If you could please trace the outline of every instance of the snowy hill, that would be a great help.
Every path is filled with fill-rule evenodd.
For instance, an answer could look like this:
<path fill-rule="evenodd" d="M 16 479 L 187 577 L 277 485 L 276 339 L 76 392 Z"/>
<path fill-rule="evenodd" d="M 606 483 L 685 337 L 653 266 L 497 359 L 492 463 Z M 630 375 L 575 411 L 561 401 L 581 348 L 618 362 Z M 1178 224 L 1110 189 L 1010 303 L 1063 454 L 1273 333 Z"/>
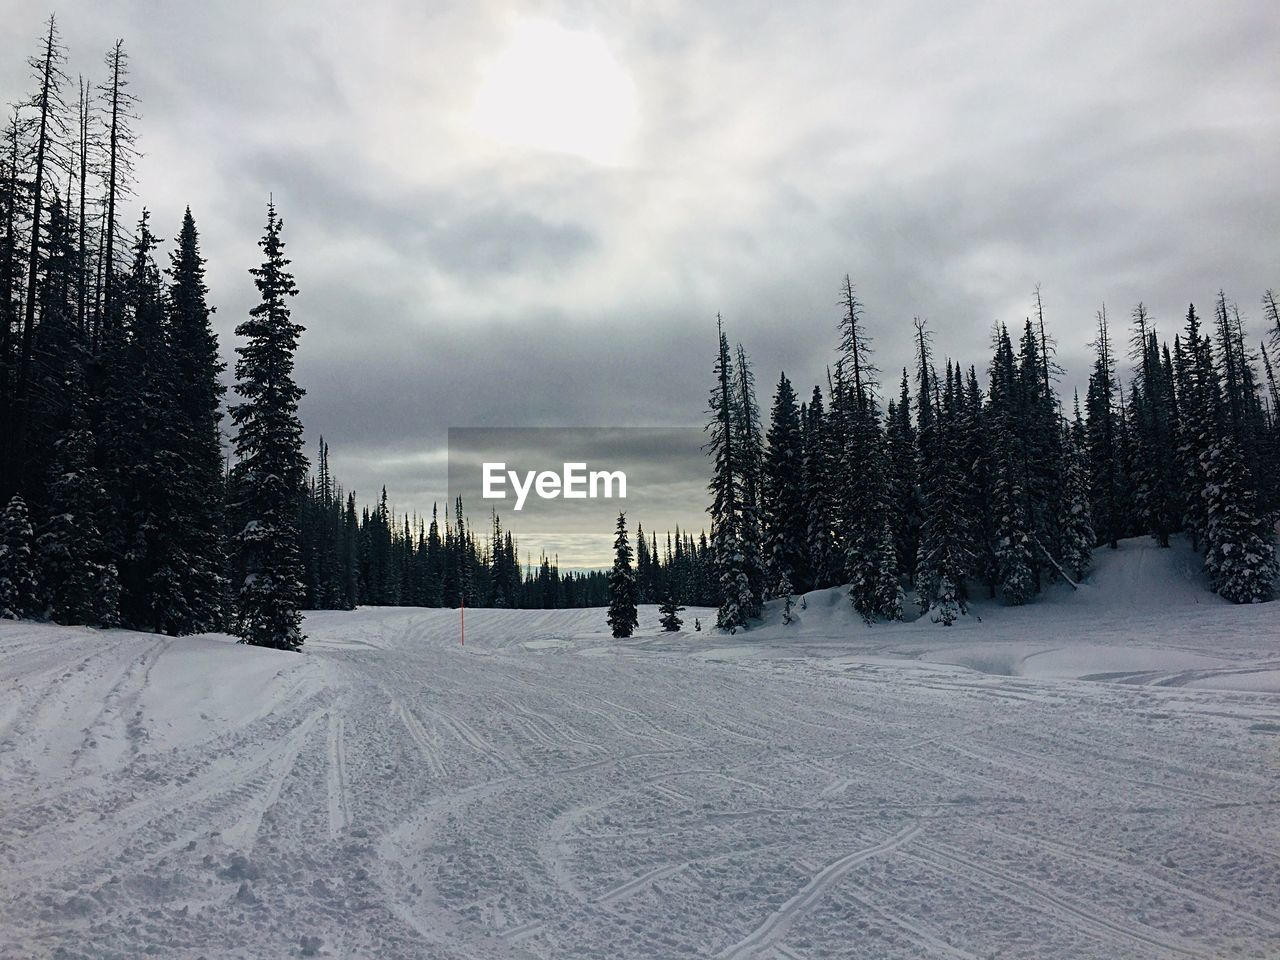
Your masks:
<path fill-rule="evenodd" d="M 712 630 L 714 611 L 688 610 L 683 633 L 660 633 L 656 608 L 643 607 L 637 636 L 614 641 L 600 611 L 469 610 L 463 647 L 457 611 L 386 608 L 309 615 L 303 655 L 247 648 L 218 637 L 187 638 L 0 622 L 0 957 L 358 957 L 411 958 L 716 957 L 1055 958 L 1270 957 L 1280 955 L 1280 837 L 1274 812 L 1280 777 L 1280 605 L 1231 607 L 1207 592 L 1186 544 L 1164 551 L 1138 539 L 1098 553 L 1096 571 L 1077 593 L 1062 585 L 1024 609 L 979 601 L 958 625 L 860 623 L 840 590 L 814 593 L 789 627 L 772 604 L 764 624 L 732 636 Z"/>

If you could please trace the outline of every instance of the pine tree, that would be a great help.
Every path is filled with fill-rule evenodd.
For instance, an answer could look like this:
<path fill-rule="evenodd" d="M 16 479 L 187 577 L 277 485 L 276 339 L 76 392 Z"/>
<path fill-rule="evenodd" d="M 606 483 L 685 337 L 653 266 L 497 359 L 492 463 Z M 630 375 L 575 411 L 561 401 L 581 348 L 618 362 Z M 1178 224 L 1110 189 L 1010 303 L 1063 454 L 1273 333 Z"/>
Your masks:
<path fill-rule="evenodd" d="M 997 338 L 997 348 L 991 371 L 990 414 L 994 482 L 993 495 L 995 506 L 995 555 L 998 580 L 1005 602 L 1011 605 L 1020 605 L 1029 601 L 1036 591 L 1035 566 L 1032 550 L 1034 536 L 1033 499 L 1028 490 L 1028 445 L 1028 402 L 1025 392 L 1026 378 L 1019 375 L 1007 329 L 1001 326 Z"/>
<path fill-rule="evenodd" d="M 132 265 L 124 281 L 121 301 L 123 325 L 108 331 L 106 409 L 107 482 L 117 503 L 114 552 L 121 579 L 121 617 L 126 625 L 175 635 L 192 632 L 193 620 L 186 592 L 193 566 L 186 546 L 189 534 L 179 503 L 189 478 L 180 440 L 181 428 L 177 405 L 177 375 L 165 318 L 163 285 L 152 255 L 159 241 L 150 229 L 148 212 L 144 209 L 136 231 Z"/>
<path fill-rule="evenodd" d="M 632 563 L 633 554 L 628 539 L 624 514 L 620 513 L 617 521 L 614 545 L 615 554 L 614 563 L 609 576 L 609 605 L 607 619 L 615 638 L 630 637 L 638 624 L 637 609 L 638 590 Z"/>
<path fill-rule="evenodd" d="M 1120 468 L 1120 450 L 1117 442 L 1118 422 L 1115 400 L 1116 388 L 1113 362 L 1105 309 L 1098 313 L 1098 337 L 1095 343 L 1096 356 L 1094 370 L 1089 381 L 1086 403 L 1088 452 L 1091 483 L 1091 513 L 1099 539 L 1115 549 L 1123 532 L 1122 479 Z"/>
<path fill-rule="evenodd" d="M 767 578 L 760 507 L 763 464 L 762 430 L 754 392 L 754 378 L 744 348 L 739 344 L 736 349 L 737 363 L 734 369 L 733 392 L 734 402 L 731 408 L 731 418 L 736 436 L 734 448 L 738 461 L 735 472 L 740 481 L 739 496 L 739 521 L 737 525 L 750 597 L 747 617 L 757 617 L 766 594 Z"/>
<path fill-rule="evenodd" d="M 105 508 L 107 492 L 92 461 L 94 443 L 77 396 L 74 403 L 72 421 L 59 438 L 50 493 L 49 515 L 38 541 L 47 589 L 50 617 L 57 623 L 111 626 L 118 622 L 120 587 L 116 567 L 108 555 L 100 533 L 98 520 Z"/>
<path fill-rule="evenodd" d="M 803 487 L 807 518 L 808 559 L 812 589 L 823 589 L 834 585 L 839 581 L 841 569 L 836 553 L 833 535 L 835 472 L 831 452 L 831 426 L 825 414 L 821 389 L 815 385 L 804 423 Z"/>
<path fill-rule="evenodd" d="M 792 586 L 789 579 L 784 574 L 777 587 L 779 596 L 783 598 L 783 616 L 782 618 L 784 625 L 790 625 L 793 621 L 793 611 L 795 604 Z"/>
<path fill-rule="evenodd" d="M 844 312 L 841 322 L 840 359 L 837 363 L 832 402 L 832 423 L 840 438 L 837 504 L 844 565 L 851 603 L 867 622 L 882 613 L 894 618 L 900 616 L 901 604 L 897 573 L 897 552 L 891 533 L 887 540 L 884 535 L 889 523 L 889 487 L 885 445 L 875 395 L 877 371 L 870 360 L 871 352 L 862 313 L 862 306 L 855 295 L 848 275 L 841 295 Z"/>
<path fill-rule="evenodd" d="M 794 391 L 786 376 L 781 374 L 776 392 L 768 435 L 762 486 L 762 510 L 764 521 L 767 565 L 773 596 L 784 596 L 780 584 L 785 578 L 789 584 L 808 582 L 808 561 L 806 545 L 806 516 L 803 498 L 803 435 Z"/>
<path fill-rule="evenodd" d="M 661 616 L 660 621 L 666 632 L 677 632 L 684 622 L 677 614 L 685 608 L 678 604 L 668 593 L 659 608 Z"/>
<path fill-rule="evenodd" d="M 961 485 L 957 462 L 953 424 L 944 419 L 932 364 L 928 336 L 923 323 L 917 320 L 917 357 L 919 373 L 917 438 L 919 446 L 920 477 L 924 517 L 915 575 L 915 584 L 919 601 L 934 621 L 948 626 L 967 611 L 965 577 L 972 564 L 962 511 Z"/>
<path fill-rule="evenodd" d="M 1059 526 L 1062 564 L 1076 581 L 1082 580 L 1091 566 L 1093 547 L 1097 541 L 1091 522 L 1089 510 L 1089 489 L 1086 458 L 1086 433 L 1080 410 L 1078 394 L 1074 404 L 1074 419 L 1067 430 L 1063 445 L 1065 460 L 1063 474 L 1064 489 L 1060 504 Z"/>
<path fill-rule="evenodd" d="M 1184 521 L 1196 549 L 1205 541 L 1208 522 L 1205 510 L 1205 464 L 1209 451 L 1220 435 L 1221 397 L 1218 379 L 1208 338 L 1201 336 L 1199 319 L 1192 304 L 1188 310 L 1183 340 L 1175 337 L 1174 356 L 1179 416 L 1176 458 L 1184 507 Z"/>
<path fill-rule="evenodd" d="M 1148 531 L 1162 548 L 1170 546 L 1170 535 L 1177 525 L 1176 504 L 1177 485 L 1174 464 L 1174 444 L 1171 434 L 1173 385 L 1166 380 L 1154 325 L 1143 304 L 1139 303 L 1133 310 L 1134 333 L 1132 340 L 1132 355 L 1136 363 L 1136 374 L 1130 394 L 1130 420 L 1133 426 L 1132 458 L 1130 472 L 1136 481 L 1133 496 L 1135 507 Z"/>
<path fill-rule="evenodd" d="M 719 588 L 717 625 L 732 632 L 745 625 L 753 614 L 755 602 L 748 573 L 748 561 L 741 534 L 741 458 L 736 450 L 740 439 L 735 404 L 733 366 L 721 321 L 718 315 L 719 352 L 715 367 L 716 383 L 711 392 L 709 408 L 710 417 L 707 428 L 710 434 L 708 445 L 713 461 L 713 472 L 710 484 L 714 568 Z"/>
<path fill-rule="evenodd" d="M 16 463 L 24 463 L 28 430 L 29 400 L 36 328 L 40 269 L 43 262 L 41 236 L 46 222 L 45 213 L 54 192 L 52 180 L 55 170 L 64 165 L 67 142 L 66 107 L 61 90 L 68 81 L 63 71 L 66 55 L 60 40 L 55 18 L 49 16 L 40 54 L 28 60 L 37 88 L 26 105 L 33 113 L 30 225 L 26 256 L 26 294 L 17 345 L 15 399 L 16 428 L 13 445 Z"/>
<path fill-rule="evenodd" d="M 1270 601 L 1275 597 L 1276 579 L 1280 574 L 1280 563 L 1277 559 L 1275 530 L 1269 519 L 1258 510 L 1256 497 L 1247 469 L 1234 441 L 1228 436 L 1213 444 L 1204 457 L 1207 550 L 1205 563 L 1213 590 L 1232 603 L 1253 603 Z"/>
<path fill-rule="evenodd" d="M 182 580 L 187 618 L 173 625 L 178 633 L 197 633 L 220 629 L 227 621 L 225 605 L 227 588 L 226 556 L 222 534 L 224 523 L 224 491 L 220 429 L 222 400 L 225 390 L 219 378 L 225 367 L 218 354 L 218 343 L 210 322 L 213 309 L 207 304 L 204 277 L 204 260 L 199 251 L 197 230 L 191 212 L 187 207 L 168 273 L 171 280 L 167 294 L 167 310 L 177 408 L 177 455 L 183 466 L 173 493 L 173 511 L 170 522 L 180 526 L 177 532 L 189 566 Z M 328 500 L 321 507 L 328 511 Z"/>
<path fill-rule="evenodd" d="M 296 651 L 305 640 L 301 630 L 302 571 L 298 543 L 298 505 L 306 470 L 297 404 L 303 392 L 293 380 L 294 353 L 303 328 L 291 320 L 288 301 L 297 291 L 281 237 L 282 226 L 273 204 L 269 204 L 265 234 L 259 245 L 266 256 L 261 266 L 250 271 L 262 300 L 235 332 L 247 341 L 237 348 L 236 390 L 243 401 L 230 409 L 236 427 L 235 448 L 237 456 L 236 507 L 245 524 L 236 537 L 246 575 L 239 590 L 236 632 L 243 642 Z"/>
<path fill-rule="evenodd" d="M 919 542 L 921 520 L 920 499 L 917 476 L 917 455 L 915 431 L 911 417 L 911 403 L 907 371 L 904 367 L 898 401 L 889 403 L 886 415 L 886 460 L 888 476 L 888 497 L 889 521 L 893 534 L 899 569 L 909 577 L 913 574 Z"/>
<path fill-rule="evenodd" d="M 25 502 L 20 495 L 14 493 L 0 519 L 0 619 L 16 619 L 33 615 L 38 611 L 39 604 L 33 548 L 34 534 Z"/>
<path fill-rule="evenodd" d="M 963 510 L 967 519 L 966 528 L 973 555 L 972 575 L 986 585 L 989 597 L 995 599 L 1000 581 L 1000 565 L 996 550 L 998 527 L 997 469 L 994 454 L 996 429 L 994 411 L 985 405 L 983 393 L 979 386 L 975 367 L 971 365 L 967 373 L 957 424 Z"/>

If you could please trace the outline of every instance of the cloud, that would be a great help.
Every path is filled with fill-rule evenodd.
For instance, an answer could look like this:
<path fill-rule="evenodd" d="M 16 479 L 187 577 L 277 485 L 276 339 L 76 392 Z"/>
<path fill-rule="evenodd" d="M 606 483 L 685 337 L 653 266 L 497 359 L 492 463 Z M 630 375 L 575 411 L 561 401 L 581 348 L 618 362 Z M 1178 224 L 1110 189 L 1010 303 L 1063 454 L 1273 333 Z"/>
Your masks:
<path fill-rule="evenodd" d="M 117 35 L 126 38 L 141 106 L 141 195 L 170 236 L 189 202 L 202 232 L 225 351 L 254 294 L 248 277 L 269 191 L 280 204 L 300 289 L 294 312 L 307 329 L 298 360 L 309 440 L 325 435 L 338 476 L 370 499 L 384 481 L 398 507 L 425 511 L 446 492 L 436 456 L 451 425 L 701 424 L 714 356 L 716 311 L 752 356 L 764 409 L 782 369 L 805 397 L 833 357 L 839 281 L 847 271 L 857 283 L 887 385 L 910 358 L 910 318 L 928 317 L 939 353 L 986 368 L 992 322 L 1022 323 L 1039 282 L 1067 376 L 1064 392 L 1084 382 L 1095 311 L 1105 302 L 1118 321 L 1142 298 L 1165 333 L 1179 325 L 1188 301 L 1208 302 L 1222 286 L 1256 323 L 1261 292 L 1278 284 L 1275 227 L 1280 220 L 1280 110 L 1273 4 L 1175 0 L 1162 6 L 880 0 L 854 5 L 822 1 L 587 6 L 567 3 L 385 4 L 361 13 L 335 0 L 298 6 L 248 3 L 135 7 L 78 0 L 59 9 L 76 71 L 100 76 L 99 55 Z M 634 82 L 638 123 L 625 154 L 609 165 L 490 141 L 467 121 L 486 68 L 520 19 L 531 16 L 597 35 Z M 0 0 L 4 22 L 33 45 L 44 13 L 16 0 Z M 13 101 L 29 86 L 14 43 L 0 70 L 0 92 Z"/>

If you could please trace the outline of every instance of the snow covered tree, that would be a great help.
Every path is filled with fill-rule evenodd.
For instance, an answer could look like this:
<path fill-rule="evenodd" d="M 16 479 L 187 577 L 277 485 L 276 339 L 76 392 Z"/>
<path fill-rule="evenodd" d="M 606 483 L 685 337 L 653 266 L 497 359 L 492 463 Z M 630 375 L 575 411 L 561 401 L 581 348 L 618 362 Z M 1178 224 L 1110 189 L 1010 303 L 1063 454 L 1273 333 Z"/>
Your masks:
<path fill-rule="evenodd" d="M 784 574 L 777 584 L 777 595 L 783 599 L 783 613 L 782 620 L 785 625 L 790 625 L 793 621 L 793 610 L 795 606 L 795 599 L 793 593 L 793 589 L 789 579 Z"/>
<path fill-rule="evenodd" d="M 1219 435 L 1221 400 L 1220 389 L 1209 340 L 1200 333 L 1201 327 L 1194 305 L 1189 305 L 1183 336 L 1174 340 L 1174 363 L 1178 411 L 1176 464 L 1183 501 L 1184 523 L 1191 536 L 1193 546 L 1198 548 L 1205 539 L 1207 522 L 1203 492 L 1205 487 L 1204 465 L 1206 456 Z"/>
<path fill-rule="evenodd" d="M 905 599 L 900 577 L 896 551 L 896 542 L 887 517 L 883 522 L 878 548 L 875 557 L 875 581 L 873 587 L 875 602 L 873 613 L 889 621 L 899 621 L 903 619 Z"/>
<path fill-rule="evenodd" d="M 1091 508 L 1095 529 L 1101 541 L 1109 544 L 1114 549 L 1122 532 L 1123 516 L 1121 487 L 1120 452 L 1117 442 L 1118 421 L 1115 401 L 1116 387 L 1114 365 L 1105 310 L 1098 312 L 1098 336 L 1095 342 L 1096 356 L 1094 370 L 1090 378 L 1086 397 L 1087 433 L 1091 484 Z"/>
<path fill-rule="evenodd" d="M 964 512 L 967 518 L 966 528 L 973 555 L 972 576 L 986 585 L 990 599 L 995 599 L 1000 579 L 996 547 L 998 536 L 997 522 L 996 463 L 992 452 L 995 446 L 995 412 L 984 404 L 984 395 L 978 383 L 976 368 L 971 365 L 967 371 L 962 400 L 958 405 L 957 429 Z"/>
<path fill-rule="evenodd" d="M 607 619 L 615 638 L 623 638 L 631 636 L 638 623 L 637 609 L 638 589 L 632 562 L 633 556 L 626 529 L 625 514 L 620 513 L 617 521 L 614 545 L 614 562 L 609 575 L 609 603 Z"/>
<path fill-rule="evenodd" d="M 115 526 L 109 535 L 121 582 L 121 619 L 126 625 L 175 635 L 192 631 L 185 587 L 191 570 L 186 541 L 188 532 L 178 502 L 188 481 L 188 467 L 180 444 L 180 426 L 175 399 L 178 387 L 164 309 L 164 294 L 160 273 L 152 255 L 159 241 L 150 230 L 149 213 L 144 209 L 135 234 L 132 264 L 122 286 L 120 323 L 104 333 L 107 376 L 103 435 L 107 484 L 116 503 Z"/>
<path fill-rule="evenodd" d="M 712 520 L 712 546 L 713 562 L 719 586 L 717 626 L 734 631 L 758 613 L 748 571 L 749 565 L 741 534 L 741 458 L 736 449 L 740 438 L 732 361 L 721 321 L 718 315 L 719 352 L 714 370 L 716 381 L 710 396 L 708 430 L 710 437 L 708 445 L 713 461 L 713 473 L 709 488 L 713 498 L 709 510 Z"/>
<path fill-rule="evenodd" d="M 768 586 L 765 558 L 760 502 L 763 465 L 762 431 L 754 390 L 754 378 L 744 348 L 739 344 L 736 349 L 737 362 L 734 369 L 732 419 L 736 437 L 734 448 L 738 462 L 735 471 L 740 481 L 739 496 L 739 521 L 737 527 L 743 558 L 743 566 L 750 592 L 749 617 L 757 617 Z"/>
<path fill-rule="evenodd" d="M 200 253 L 196 228 L 191 212 L 187 207 L 168 272 L 170 279 L 166 302 L 174 379 L 177 423 L 176 432 L 177 453 L 182 465 L 173 494 L 173 510 L 169 522 L 178 526 L 177 533 L 188 565 L 182 581 L 186 617 L 172 625 L 177 633 L 197 633 L 220 629 L 226 622 L 227 581 L 225 547 L 222 534 L 224 523 L 224 496 L 223 459 L 220 433 L 221 405 L 225 390 L 219 378 L 225 367 L 218 354 L 218 342 L 211 324 L 212 307 L 207 304 L 207 289 L 204 279 L 205 262 Z"/>
<path fill-rule="evenodd" d="M 1136 362 L 1135 377 L 1130 394 L 1130 417 L 1133 427 L 1133 441 L 1130 446 L 1131 461 L 1130 472 L 1136 482 L 1133 496 L 1136 509 L 1148 531 L 1162 547 L 1169 547 L 1171 533 L 1178 526 L 1176 473 L 1174 463 L 1175 448 L 1172 436 L 1173 383 L 1167 381 L 1153 322 L 1144 305 L 1140 302 L 1133 310 L 1132 356 Z"/>
<path fill-rule="evenodd" d="M 924 515 L 915 573 L 915 585 L 919 601 L 935 622 L 948 625 L 967 612 L 965 577 L 973 562 L 962 512 L 961 483 L 955 449 L 954 424 L 944 418 L 932 364 L 927 333 L 922 322 L 917 322 L 917 358 L 919 369 L 918 410 L 918 435 L 921 490 Z"/>
<path fill-rule="evenodd" d="M 917 455 L 915 431 L 911 417 L 911 404 L 907 371 L 904 367 L 899 396 L 896 402 L 890 402 L 886 414 L 886 459 L 889 519 L 897 552 L 899 569 L 909 577 L 913 574 L 919 541 L 921 517 L 917 472 Z"/>
<path fill-rule="evenodd" d="M 810 586 L 815 589 L 830 587 L 839 582 L 842 570 L 835 548 L 833 533 L 835 510 L 835 465 L 832 453 L 834 441 L 832 426 L 825 413 L 821 388 L 815 385 L 804 419 L 802 483 L 806 508 L 808 566 L 810 573 Z"/>
<path fill-rule="evenodd" d="M 831 420 L 838 439 L 836 501 L 839 537 L 844 557 L 844 575 L 849 585 L 850 602 L 868 623 L 883 611 L 892 612 L 899 604 L 900 589 L 897 583 L 897 552 L 890 536 L 888 554 L 883 534 L 889 518 L 889 489 L 884 438 L 875 394 L 877 370 L 871 362 L 871 351 L 863 317 L 863 309 L 846 275 L 840 301 L 844 309 L 840 324 L 840 353 L 833 386 Z"/>
<path fill-rule="evenodd" d="M 1069 575 L 1077 581 L 1083 579 L 1091 565 L 1093 548 L 1097 541 L 1092 527 L 1089 510 L 1089 488 L 1086 459 L 1086 436 L 1077 393 L 1074 405 L 1074 418 L 1066 431 L 1063 444 L 1064 456 L 1063 481 L 1064 487 L 1060 501 L 1059 521 L 1061 560 Z"/>
<path fill-rule="evenodd" d="M 36 614 L 39 606 L 35 561 L 33 553 L 34 535 L 25 501 L 16 493 L 9 501 L 0 520 L 0 619 L 15 619 Z"/>
<path fill-rule="evenodd" d="M 108 555 L 97 523 L 108 494 L 92 461 L 93 439 L 77 403 L 72 422 L 58 440 L 50 494 L 49 515 L 38 540 L 40 556 L 43 564 L 50 617 L 57 623 L 111 626 L 118 622 L 120 587 L 116 567 Z"/>
<path fill-rule="evenodd" d="M 768 434 L 762 485 L 762 512 L 764 521 L 766 560 L 773 596 L 782 596 L 781 581 L 785 578 L 789 584 L 808 582 L 807 527 L 803 483 L 803 435 L 795 394 L 787 377 L 782 373 L 776 391 Z"/>
<path fill-rule="evenodd" d="M 302 569 L 298 544 L 298 511 L 306 470 L 297 404 L 303 393 L 293 379 L 294 356 L 302 327 L 291 319 L 288 301 L 297 291 L 281 237 L 282 224 L 273 204 L 269 204 L 265 234 L 260 242 L 265 258 L 261 266 L 251 270 L 261 300 L 235 332 L 247 341 L 237 348 L 236 391 L 243 401 L 230 409 L 237 431 L 234 444 L 238 460 L 234 481 L 235 512 L 244 522 L 236 537 L 244 575 L 239 591 L 235 629 L 242 642 L 296 651 L 305 640 L 301 630 Z"/>
<path fill-rule="evenodd" d="M 1250 603 L 1270 601 L 1274 598 L 1277 578 L 1280 574 L 1280 563 L 1277 559 L 1275 532 L 1270 520 L 1258 510 L 1257 501 L 1246 466 L 1233 440 L 1225 436 L 1211 447 L 1204 458 L 1207 550 L 1205 564 L 1214 591 L 1234 603 Z"/>
<path fill-rule="evenodd" d="M 686 608 L 678 604 L 669 593 L 663 601 L 659 608 L 661 615 L 660 621 L 665 631 L 670 632 L 675 632 L 679 630 L 683 623 L 682 619 L 677 614 Z"/>
<path fill-rule="evenodd" d="M 990 408 L 995 536 L 994 549 L 998 580 L 1005 603 L 1019 606 L 1029 601 L 1036 591 L 1035 578 L 1033 500 L 1029 492 L 1029 421 L 1024 377 L 1019 375 L 1007 329 L 1002 324 L 997 335 L 997 347 L 991 370 Z"/>

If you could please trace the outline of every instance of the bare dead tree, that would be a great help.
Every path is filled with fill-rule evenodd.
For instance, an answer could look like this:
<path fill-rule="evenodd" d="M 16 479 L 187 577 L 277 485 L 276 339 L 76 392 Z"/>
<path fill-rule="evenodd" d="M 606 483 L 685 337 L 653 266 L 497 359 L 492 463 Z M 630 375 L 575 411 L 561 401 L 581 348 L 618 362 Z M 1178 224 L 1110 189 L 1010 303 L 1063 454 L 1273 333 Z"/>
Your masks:
<path fill-rule="evenodd" d="M 117 211 L 120 201 L 131 195 L 133 166 L 137 153 L 133 123 L 136 119 L 135 99 L 128 91 L 128 58 L 121 40 L 117 40 L 105 59 L 109 78 L 99 89 L 107 120 L 104 213 L 102 228 L 104 235 L 103 248 L 101 305 L 95 320 L 95 343 L 102 327 L 111 328 L 116 323 L 115 266 L 117 225 L 118 221 Z"/>

